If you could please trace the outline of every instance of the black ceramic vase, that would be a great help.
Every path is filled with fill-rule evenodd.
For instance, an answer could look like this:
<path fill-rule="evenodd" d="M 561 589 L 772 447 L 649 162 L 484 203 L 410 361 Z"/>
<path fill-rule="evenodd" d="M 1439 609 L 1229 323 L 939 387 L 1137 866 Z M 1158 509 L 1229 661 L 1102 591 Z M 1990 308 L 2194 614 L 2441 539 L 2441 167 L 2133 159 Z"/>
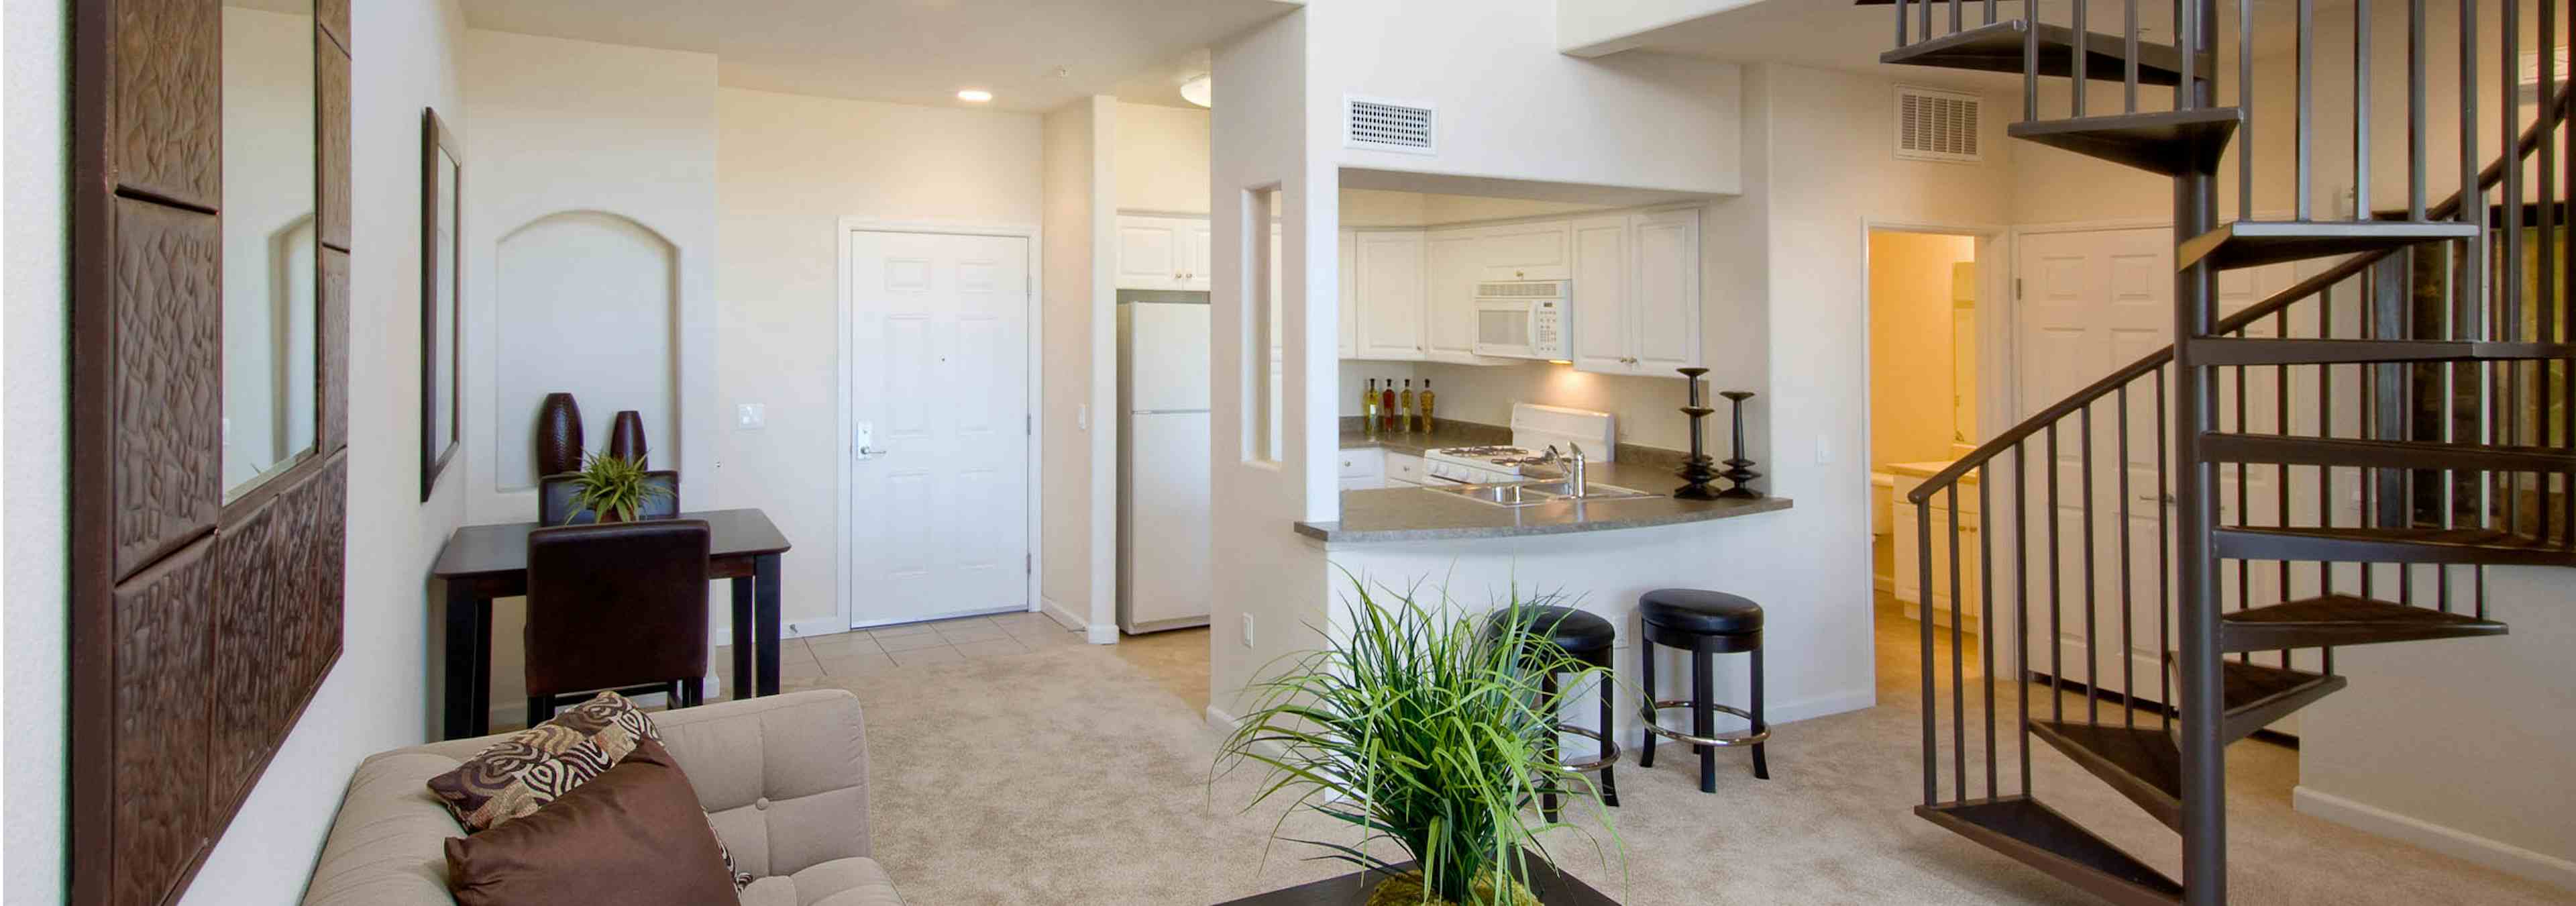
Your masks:
<path fill-rule="evenodd" d="M 573 396 L 569 393 L 557 392 L 546 395 L 540 405 L 535 432 L 535 465 L 539 477 L 580 471 L 583 453 L 583 429 L 581 416 Z"/>
<path fill-rule="evenodd" d="M 607 452 L 611 455 L 640 464 L 644 462 L 648 454 L 644 432 L 639 413 L 635 410 L 621 410 L 614 416 Z"/>

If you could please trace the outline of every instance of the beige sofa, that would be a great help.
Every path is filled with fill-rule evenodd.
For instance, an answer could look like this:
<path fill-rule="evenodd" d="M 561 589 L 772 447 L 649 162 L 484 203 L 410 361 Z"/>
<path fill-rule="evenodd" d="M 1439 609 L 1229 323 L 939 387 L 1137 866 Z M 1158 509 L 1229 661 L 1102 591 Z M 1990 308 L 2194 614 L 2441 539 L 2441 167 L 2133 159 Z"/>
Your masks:
<path fill-rule="evenodd" d="M 870 853 L 865 734 L 859 703 L 847 690 L 817 690 L 652 714 L 653 722 L 686 774 L 740 870 L 760 878 L 742 893 L 743 906 L 894 906 L 903 902 Z M 452 769 L 499 738 L 488 737 L 404 748 L 370 757 L 357 768 L 303 901 L 306 906 L 428 906 L 451 904 L 442 841 L 461 834 L 458 824 L 424 785 L 429 778 Z"/>

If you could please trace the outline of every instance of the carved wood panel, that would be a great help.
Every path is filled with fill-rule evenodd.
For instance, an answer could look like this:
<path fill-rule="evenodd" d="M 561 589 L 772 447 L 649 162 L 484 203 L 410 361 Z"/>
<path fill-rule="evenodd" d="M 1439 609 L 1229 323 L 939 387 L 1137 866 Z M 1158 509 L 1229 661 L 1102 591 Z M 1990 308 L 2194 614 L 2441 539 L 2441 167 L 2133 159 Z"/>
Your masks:
<path fill-rule="evenodd" d="M 351 238 L 351 154 L 352 142 L 350 106 L 351 57 L 326 39 L 317 44 L 317 89 L 319 94 L 318 117 L 315 124 L 318 141 L 317 173 L 320 182 L 317 227 L 319 241 L 329 248 L 349 250 Z"/>
<path fill-rule="evenodd" d="M 350 268 L 349 253 L 325 247 L 318 256 L 320 272 L 317 319 L 319 363 L 316 370 L 319 424 L 317 447 L 324 455 L 343 449 L 347 442 L 347 381 L 349 364 Z"/>
<path fill-rule="evenodd" d="M 193 862 L 211 830 L 206 791 L 210 685 L 205 629 L 218 592 L 210 538 L 163 559 L 116 589 L 112 607 L 119 632 L 113 649 L 116 746 L 113 753 L 115 790 L 113 856 L 116 904 L 154 904 Z"/>
<path fill-rule="evenodd" d="M 220 229 L 215 216 L 122 198 L 115 203 L 113 383 L 116 576 L 121 579 L 213 526 L 220 497 L 221 364 Z"/>
<path fill-rule="evenodd" d="M 120 186 L 203 209 L 218 208 L 221 194 L 220 0 L 116 0 L 114 25 L 113 176 Z"/>

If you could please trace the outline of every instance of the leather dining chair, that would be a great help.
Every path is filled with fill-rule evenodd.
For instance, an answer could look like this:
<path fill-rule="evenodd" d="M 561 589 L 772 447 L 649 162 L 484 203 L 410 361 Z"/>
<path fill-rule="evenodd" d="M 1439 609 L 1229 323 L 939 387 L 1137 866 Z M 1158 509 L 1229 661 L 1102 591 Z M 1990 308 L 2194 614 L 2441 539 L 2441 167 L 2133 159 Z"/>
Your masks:
<path fill-rule="evenodd" d="M 596 515 L 588 509 L 575 510 L 572 504 L 578 473 L 561 473 L 540 477 L 539 524 L 545 526 L 582 525 L 596 522 Z M 637 519 L 664 519 L 676 516 L 679 511 L 679 474 L 673 470 L 654 470 L 646 473 L 646 483 L 663 488 L 665 494 L 646 498 L 638 510 Z"/>
<path fill-rule="evenodd" d="M 628 695 L 668 692 L 673 709 L 701 703 L 708 664 L 708 600 L 710 529 L 704 520 L 662 519 L 601 525 L 537 528 L 528 534 L 525 669 L 530 727 L 551 717 L 558 699 L 614 689 Z"/>

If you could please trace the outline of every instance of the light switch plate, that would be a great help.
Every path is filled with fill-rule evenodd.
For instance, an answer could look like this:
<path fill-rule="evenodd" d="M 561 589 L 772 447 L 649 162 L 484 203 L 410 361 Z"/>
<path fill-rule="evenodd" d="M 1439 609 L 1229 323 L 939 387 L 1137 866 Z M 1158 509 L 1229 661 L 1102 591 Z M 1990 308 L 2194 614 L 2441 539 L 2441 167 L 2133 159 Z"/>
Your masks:
<path fill-rule="evenodd" d="M 765 426 L 765 404 L 749 403 L 739 405 L 737 411 L 737 430 L 762 430 Z"/>

